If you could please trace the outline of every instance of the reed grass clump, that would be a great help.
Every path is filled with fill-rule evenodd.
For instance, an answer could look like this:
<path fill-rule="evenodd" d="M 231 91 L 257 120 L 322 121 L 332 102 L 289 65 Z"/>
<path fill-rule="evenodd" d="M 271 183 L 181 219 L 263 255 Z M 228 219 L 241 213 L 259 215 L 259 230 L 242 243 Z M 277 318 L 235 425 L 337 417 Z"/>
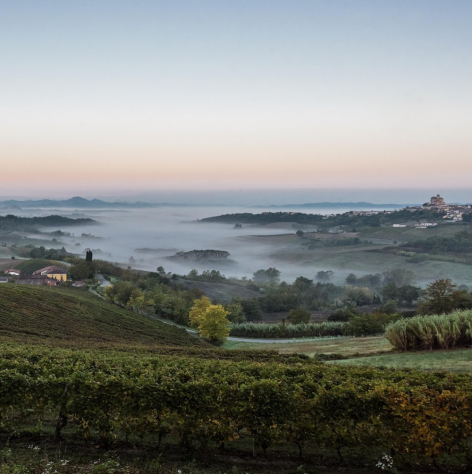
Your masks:
<path fill-rule="evenodd" d="M 409 319 L 402 319 L 389 324 L 386 328 L 385 334 L 390 343 L 397 349 L 404 351 L 444 349 L 450 349 L 456 347 L 472 345 L 472 310 L 456 311 L 449 314 L 417 316 Z"/>
<path fill-rule="evenodd" d="M 313 337 L 327 337 L 340 336 L 344 334 L 344 329 L 345 323 L 339 322 L 324 322 L 320 323 L 281 324 L 251 323 L 231 324 L 230 336 L 253 338 L 290 338 Z"/>

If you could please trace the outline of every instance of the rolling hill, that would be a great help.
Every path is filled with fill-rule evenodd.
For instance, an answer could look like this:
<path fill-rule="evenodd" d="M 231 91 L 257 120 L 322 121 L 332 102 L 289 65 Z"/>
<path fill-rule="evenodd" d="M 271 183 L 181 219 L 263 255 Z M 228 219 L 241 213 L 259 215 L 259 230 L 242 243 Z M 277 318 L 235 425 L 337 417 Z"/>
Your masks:
<path fill-rule="evenodd" d="M 195 337 L 190 335 L 186 331 L 120 308 L 104 301 L 85 291 L 42 287 L 20 286 L 4 283 L 0 288 L 0 342 L 31 343 L 62 347 L 90 347 L 139 346 L 149 348 L 163 346 L 186 347 L 212 347 Z"/>

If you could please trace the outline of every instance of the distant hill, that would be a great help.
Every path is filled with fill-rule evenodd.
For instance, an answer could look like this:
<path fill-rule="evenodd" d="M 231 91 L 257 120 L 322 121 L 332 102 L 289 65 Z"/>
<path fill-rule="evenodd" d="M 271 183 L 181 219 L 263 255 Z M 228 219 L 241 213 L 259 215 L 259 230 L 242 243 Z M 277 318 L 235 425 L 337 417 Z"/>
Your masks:
<path fill-rule="evenodd" d="M 260 205 L 251 207 L 258 208 L 321 208 L 346 209 L 346 208 L 355 210 L 360 209 L 398 209 L 403 208 L 407 206 L 417 206 L 420 204 L 396 204 L 392 203 L 380 204 L 376 204 L 368 202 L 321 202 L 319 203 L 288 204 L 280 205 L 276 205 L 262 206 Z"/>
<path fill-rule="evenodd" d="M 80 218 L 76 219 L 55 215 L 40 217 L 20 217 L 9 214 L 4 216 L 0 216 L 0 231 L 12 231 L 23 230 L 25 231 L 34 230 L 38 227 L 45 226 L 64 226 L 85 225 L 97 223 L 93 219 L 87 218 Z"/>
<path fill-rule="evenodd" d="M 132 208 L 155 207 L 161 205 L 170 205 L 167 203 L 155 204 L 143 202 L 108 202 L 97 199 L 88 200 L 81 197 L 74 197 L 66 200 L 53 200 L 49 199 L 35 200 L 26 200 L 22 201 L 18 200 L 11 200 L 0 202 L 0 206 L 8 208 L 15 206 L 23 208 L 105 208 Z"/>
<path fill-rule="evenodd" d="M 18 286 L 11 284 L 2 284 L 0 288 L 0 342 L 31 343 L 67 347 L 75 346 L 82 347 L 144 346 L 150 348 L 160 346 L 197 347 L 211 347 L 195 337 L 190 335 L 184 330 L 117 307 L 87 292 L 79 290 L 26 286 Z"/>
<path fill-rule="evenodd" d="M 290 222 L 302 225 L 315 225 L 326 228 L 333 226 L 347 226 L 347 228 L 362 227 L 379 227 L 382 225 L 390 225 L 394 223 L 401 223 L 426 219 L 432 222 L 441 222 L 443 214 L 429 209 L 412 210 L 402 209 L 403 210 L 385 211 L 376 211 L 362 215 L 352 212 L 327 216 L 320 214 L 310 214 L 301 212 L 285 211 L 255 213 L 238 213 L 221 215 L 201 219 L 197 222 L 207 223 L 248 224 L 253 224 L 264 225 L 285 222 Z"/>

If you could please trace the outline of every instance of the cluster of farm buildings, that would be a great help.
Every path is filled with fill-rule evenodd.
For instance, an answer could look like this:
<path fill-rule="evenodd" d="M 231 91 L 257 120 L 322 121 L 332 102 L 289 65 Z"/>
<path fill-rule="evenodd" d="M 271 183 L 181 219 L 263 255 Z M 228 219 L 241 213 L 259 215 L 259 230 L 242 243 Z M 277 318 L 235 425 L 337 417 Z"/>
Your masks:
<path fill-rule="evenodd" d="M 59 283 L 67 281 L 68 272 L 67 269 L 59 266 L 49 266 L 38 270 L 29 275 L 22 276 L 21 270 L 12 268 L 3 272 L 10 277 L 0 277 L 0 283 L 4 283 L 8 282 L 9 278 L 14 278 L 15 283 L 19 284 L 40 285 L 55 286 Z M 73 284 L 73 286 L 80 287 L 85 283 L 78 281 Z"/>

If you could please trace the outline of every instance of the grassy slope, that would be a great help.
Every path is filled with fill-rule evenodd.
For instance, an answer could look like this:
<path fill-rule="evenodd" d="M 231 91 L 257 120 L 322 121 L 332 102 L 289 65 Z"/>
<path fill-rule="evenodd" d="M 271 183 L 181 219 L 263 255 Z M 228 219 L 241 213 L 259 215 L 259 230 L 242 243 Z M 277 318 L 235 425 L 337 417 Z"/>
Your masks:
<path fill-rule="evenodd" d="M 204 347 L 207 345 L 195 337 L 188 335 L 185 331 L 125 310 L 106 302 L 84 291 L 42 287 L 18 286 L 11 284 L 0 285 L 0 342 L 36 343 L 67 347 L 71 346 L 90 347 L 125 345 L 153 347 L 158 346 Z"/>
<path fill-rule="evenodd" d="M 455 349 L 457 350 L 433 351 L 412 352 L 402 353 L 395 353 L 376 356 L 351 359 L 337 361 L 332 363 L 341 364 L 357 365 L 378 367 L 407 368 L 427 370 L 441 370 L 464 372 L 472 372 L 472 349 Z"/>

